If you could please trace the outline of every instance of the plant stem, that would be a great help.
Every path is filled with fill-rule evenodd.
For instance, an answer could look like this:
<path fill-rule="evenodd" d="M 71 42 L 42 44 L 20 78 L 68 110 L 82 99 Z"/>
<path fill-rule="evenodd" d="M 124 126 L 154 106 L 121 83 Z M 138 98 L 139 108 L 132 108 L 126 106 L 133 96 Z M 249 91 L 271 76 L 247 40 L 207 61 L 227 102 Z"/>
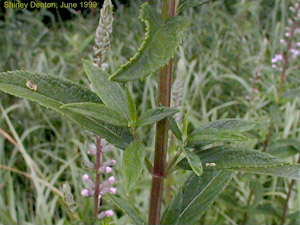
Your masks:
<path fill-rule="evenodd" d="M 250 192 L 247 202 L 247 206 L 249 206 L 253 195 L 253 191 L 251 188 Z M 243 220 L 241 224 L 242 225 L 244 225 L 246 223 L 248 215 L 246 211 L 244 214 Z"/>
<path fill-rule="evenodd" d="M 166 155 L 168 139 L 168 121 L 169 120 L 165 119 L 157 123 L 156 128 L 155 154 L 154 159 L 154 164 L 152 172 L 152 183 L 150 201 L 150 205 L 148 223 L 151 225 L 156 225 L 160 224 L 161 206 L 162 200 L 163 186 L 165 173 L 166 159 Z M 159 82 L 158 99 L 158 105 L 162 105 L 168 107 L 170 106 L 171 87 L 172 69 L 172 58 L 166 66 L 160 70 Z M 176 1 L 174 0 L 165 0 L 163 1 L 162 16 L 164 20 L 175 15 Z"/>
<path fill-rule="evenodd" d="M 268 132 L 268 133 L 264 142 L 262 152 L 265 152 L 269 145 L 273 132 L 274 126 L 273 122 L 272 121 L 269 127 Z"/>
<path fill-rule="evenodd" d="M 95 203 L 94 210 L 94 217 L 96 218 L 98 217 L 100 201 L 99 200 L 100 189 L 101 175 L 100 171 L 102 156 L 101 140 L 100 137 L 97 136 L 96 139 L 96 146 L 97 150 L 96 155 L 96 168 L 95 166 L 96 174 L 95 190 L 94 199 L 94 205 Z"/>
<path fill-rule="evenodd" d="M 282 93 L 284 89 L 284 85 L 287 77 L 288 76 L 287 71 L 287 70 L 289 66 L 289 58 L 288 54 L 292 48 L 293 40 L 294 34 L 295 36 L 297 26 L 298 24 L 298 20 L 295 18 L 293 21 L 291 29 L 290 36 L 289 40 L 287 44 L 287 50 L 285 54 L 283 51 L 283 59 L 284 63 L 282 71 L 280 78 L 280 82 L 279 97 L 278 95 L 279 100 L 280 100 Z M 295 14 L 297 18 L 297 16 L 300 10 L 300 4 L 298 4 Z"/>

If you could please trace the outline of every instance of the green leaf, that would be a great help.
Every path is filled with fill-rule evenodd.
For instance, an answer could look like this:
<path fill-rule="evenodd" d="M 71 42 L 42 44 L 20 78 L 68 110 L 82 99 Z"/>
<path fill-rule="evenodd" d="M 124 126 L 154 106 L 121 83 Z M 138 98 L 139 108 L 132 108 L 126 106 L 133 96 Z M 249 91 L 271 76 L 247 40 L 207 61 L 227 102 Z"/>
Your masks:
<path fill-rule="evenodd" d="M 108 106 L 118 112 L 122 117 L 128 121 L 130 121 L 130 116 L 129 107 L 126 94 L 124 89 L 119 83 L 108 80 L 109 74 L 90 62 L 85 60 L 83 62 L 83 66 L 88 77 L 94 88 L 96 93 L 101 99 L 106 106 Z"/>
<path fill-rule="evenodd" d="M 228 130 L 234 132 L 244 132 L 253 129 L 257 124 L 257 122 L 241 120 L 239 119 L 226 119 L 222 120 L 219 120 L 207 123 L 202 126 L 198 129 L 195 130 L 201 130 L 209 128 L 214 128 Z"/>
<path fill-rule="evenodd" d="M 188 138 L 188 146 L 201 146 L 209 144 L 214 142 L 221 141 L 250 141 L 251 139 L 239 133 L 253 129 L 257 123 L 257 122 L 246 121 L 237 119 L 226 119 L 224 120 L 220 120 L 208 123 L 205 124 L 191 133 Z"/>
<path fill-rule="evenodd" d="M 182 189 L 182 197 L 180 197 L 181 193 L 174 199 L 169 208 L 166 210 L 165 215 L 174 214 L 173 219 L 169 216 L 164 216 L 162 223 L 164 225 L 172 224 L 173 225 L 188 225 L 199 224 L 199 220 L 203 214 L 225 188 L 229 183 L 234 173 L 230 171 L 205 171 L 201 176 L 197 176 L 194 174 L 189 177 Z M 175 200 L 175 203 L 179 201 L 178 198 L 182 198 L 182 204 L 180 213 L 178 213 L 178 206 L 173 203 Z"/>
<path fill-rule="evenodd" d="M 175 120 L 172 116 L 168 116 L 168 118 L 169 126 L 171 130 L 178 140 L 182 141 L 182 134 Z"/>
<path fill-rule="evenodd" d="M 202 5 L 207 3 L 211 1 L 212 0 L 183 0 L 181 5 L 179 6 L 178 11 L 181 12 L 187 10 L 187 9 Z"/>
<path fill-rule="evenodd" d="M 242 168 L 238 170 L 246 172 L 261 174 L 266 175 L 272 175 L 276 176 L 289 178 L 294 179 L 300 179 L 300 164 L 283 164 L 279 165 L 273 165 L 264 167 L 250 168 L 252 167 L 246 168 Z"/>
<path fill-rule="evenodd" d="M 133 97 L 130 92 L 128 88 L 126 86 L 125 88 L 127 97 L 129 108 L 131 121 L 135 123 L 137 119 L 137 116 L 136 105 L 134 101 Z"/>
<path fill-rule="evenodd" d="M 252 150 L 236 149 L 219 146 L 211 149 L 195 152 L 201 160 L 203 164 L 203 169 L 208 171 L 215 170 L 225 170 L 223 169 L 242 171 L 261 174 L 265 174 L 278 176 L 291 178 L 296 179 L 300 179 L 300 164 L 291 164 L 287 163 L 272 155 L 258 151 Z M 182 168 L 187 169 L 191 169 L 187 161 L 188 160 L 182 160 L 178 165 Z"/>
<path fill-rule="evenodd" d="M 159 13 L 150 7 L 148 3 L 144 3 L 141 8 L 140 17 L 139 15 L 140 20 L 146 24 L 146 30 L 145 39 L 138 51 L 130 60 L 119 68 L 110 78 L 112 80 L 124 82 L 143 78 L 155 72 L 166 64 L 174 54 L 181 41 L 182 40 L 189 23 L 184 17 L 176 16 L 164 21 Z"/>
<path fill-rule="evenodd" d="M 89 90 L 77 84 L 62 78 L 55 76 L 47 75 L 43 75 L 27 71 L 14 71 L 10 72 L 4 72 L 0 73 L 0 90 L 12 95 L 34 101 L 45 107 L 53 109 L 61 113 L 71 120 L 84 128 L 97 134 L 111 143 L 124 150 L 132 140 L 132 137 L 128 129 L 120 128 L 80 115 L 69 110 L 60 108 L 64 104 L 79 102 L 88 102 L 101 103 L 100 98 L 95 94 Z"/>
<path fill-rule="evenodd" d="M 108 196 L 113 203 L 120 209 L 126 213 L 132 220 L 136 225 L 145 225 L 147 224 L 142 218 L 139 213 L 135 210 L 133 206 L 132 206 L 127 202 L 123 200 L 122 199 L 112 195 L 108 195 Z"/>
<path fill-rule="evenodd" d="M 184 117 L 183 122 L 182 130 L 183 138 L 184 142 L 186 142 L 188 135 L 189 121 L 188 117 L 189 119 L 189 112 L 187 112 Z"/>
<path fill-rule="evenodd" d="M 138 127 L 149 125 L 157 122 L 162 120 L 163 119 L 176 113 L 179 110 L 167 107 L 156 107 L 158 108 L 151 109 L 147 111 L 138 119 L 137 124 Z"/>
<path fill-rule="evenodd" d="M 294 148 L 293 146 L 285 145 L 286 146 L 282 145 L 274 144 L 268 147 L 267 153 L 275 156 L 282 159 L 287 158 L 293 157 L 299 153 L 298 148 Z"/>
<path fill-rule="evenodd" d="M 126 148 L 133 139 L 133 138 L 128 128 L 119 127 L 94 119 L 73 112 L 69 110 L 68 109 L 68 114 L 66 114 L 67 117 L 82 127 L 93 132 L 101 137 L 105 139 L 110 143 L 121 149 L 126 149 Z"/>
<path fill-rule="evenodd" d="M 134 141 L 127 147 L 123 156 L 122 169 L 123 178 L 124 186 L 125 191 L 128 193 L 133 189 L 140 176 L 142 172 L 145 155 L 146 150 L 144 145 L 139 141 Z"/>
<path fill-rule="evenodd" d="M 113 125 L 120 126 L 127 126 L 127 121 L 121 117 L 118 113 L 109 107 L 102 104 L 85 102 L 83 103 L 76 103 L 66 104 L 61 107 L 63 109 L 68 109 L 74 112 L 81 114 L 85 116 L 88 116 L 92 118 L 106 122 Z"/>
<path fill-rule="evenodd" d="M 270 111 L 271 123 L 275 123 L 275 124 L 279 122 L 280 120 L 281 122 L 281 112 L 280 107 L 276 105 L 272 105 L 270 108 Z"/>
<path fill-rule="evenodd" d="M 11 71 L 9 72 L 4 72 L 0 73 L 0 90 L 18 97 L 25 98 L 37 102 L 43 106 L 59 111 L 61 110 L 60 108 L 61 104 L 64 104 L 76 102 L 94 102 L 101 103 L 100 98 L 95 94 L 89 90 L 77 84 L 60 77 L 56 76 L 40 74 L 32 72 L 26 71 Z M 36 91 L 30 89 L 31 85 L 36 87 Z"/>
<path fill-rule="evenodd" d="M 190 166 L 196 175 L 199 176 L 203 173 L 203 169 L 202 164 L 198 156 L 193 152 L 185 148 L 184 147 L 184 151 L 186 155 L 187 160 Z"/>
<path fill-rule="evenodd" d="M 187 142 L 188 145 L 197 145 L 199 142 L 206 141 L 216 142 L 221 141 L 247 141 L 251 140 L 251 139 L 243 135 L 238 133 L 225 130 L 221 129 L 211 128 L 206 128 L 208 129 L 198 130 L 188 137 Z"/>
<path fill-rule="evenodd" d="M 287 100 L 292 100 L 297 97 L 300 97 L 300 88 L 295 88 L 297 89 L 292 89 L 287 91 L 282 94 L 282 98 L 286 99 Z"/>
<path fill-rule="evenodd" d="M 182 191 L 180 190 L 178 194 L 173 200 L 168 207 L 165 212 L 162 219 L 162 224 L 175 224 L 178 222 L 179 216 L 182 211 L 182 206 L 183 200 Z"/>

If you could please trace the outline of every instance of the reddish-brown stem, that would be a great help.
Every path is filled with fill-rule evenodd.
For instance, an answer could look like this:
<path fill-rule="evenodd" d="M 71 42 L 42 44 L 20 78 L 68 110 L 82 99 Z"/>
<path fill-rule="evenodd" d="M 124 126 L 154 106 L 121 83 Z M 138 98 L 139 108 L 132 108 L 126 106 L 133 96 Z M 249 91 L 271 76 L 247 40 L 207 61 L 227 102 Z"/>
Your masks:
<path fill-rule="evenodd" d="M 268 132 L 268 133 L 264 142 L 264 143 L 263 147 L 262 152 L 265 152 L 269 145 L 273 132 L 274 125 L 272 121 L 269 127 Z"/>
<path fill-rule="evenodd" d="M 149 224 L 155 225 L 160 223 L 160 215 L 162 198 L 164 177 L 165 173 L 166 159 L 166 154 L 168 139 L 168 122 L 166 119 L 157 123 L 156 128 L 155 154 L 154 159 L 154 165 L 152 171 L 152 181 L 151 194 L 149 214 Z M 158 101 L 159 105 L 170 106 L 171 77 L 172 71 L 172 59 L 167 66 L 160 70 L 159 85 L 159 96 Z"/>
<path fill-rule="evenodd" d="M 294 35 L 298 24 L 298 20 L 294 18 L 290 33 L 290 37 L 288 42 L 287 45 L 287 52 L 282 54 L 284 63 L 280 79 L 280 88 L 279 99 L 282 93 L 284 88 L 284 84 L 287 76 L 287 70 L 289 66 L 289 58 L 288 54 L 292 48 L 293 40 Z M 298 16 L 300 8 L 300 4 L 298 4 L 298 5 L 295 12 L 296 17 Z"/>
<path fill-rule="evenodd" d="M 156 124 L 156 135 L 155 146 L 154 165 L 152 171 L 152 181 L 150 201 L 149 215 L 148 222 L 151 225 L 156 225 L 160 224 L 161 209 L 164 179 L 165 175 L 166 159 L 168 139 L 168 122 L 166 118 Z M 171 87 L 172 73 L 172 59 L 167 63 L 169 64 L 160 70 L 158 96 L 158 105 L 162 105 L 168 107 L 170 106 Z M 165 0 L 163 4 L 162 13 L 162 18 L 166 19 L 175 15 L 176 0 Z"/>
<path fill-rule="evenodd" d="M 96 176 L 95 188 L 94 201 L 95 206 L 94 207 L 94 217 L 97 218 L 99 211 L 99 207 L 100 203 L 99 199 L 100 189 L 101 175 L 100 170 L 102 158 L 102 154 L 101 141 L 100 137 L 97 136 L 96 139 L 96 150 L 97 148 L 96 155 L 96 164 L 95 168 Z"/>
<path fill-rule="evenodd" d="M 251 188 L 250 192 L 247 202 L 247 206 L 249 206 L 253 195 L 253 191 Z M 248 215 L 246 211 L 244 214 L 243 220 L 241 224 L 242 225 L 244 225 L 246 223 Z"/>

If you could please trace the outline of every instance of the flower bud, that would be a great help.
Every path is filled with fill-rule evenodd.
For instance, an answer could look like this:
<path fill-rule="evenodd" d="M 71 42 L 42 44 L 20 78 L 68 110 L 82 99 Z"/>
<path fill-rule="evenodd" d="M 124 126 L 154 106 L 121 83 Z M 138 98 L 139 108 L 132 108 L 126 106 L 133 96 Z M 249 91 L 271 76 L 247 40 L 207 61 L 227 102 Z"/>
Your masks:
<path fill-rule="evenodd" d="M 111 217 L 115 214 L 114 213 L 112 210 L 108 210 L 104 211 L 98 214 L 98 219 L 101 219 L 107 217 Z"/>
<path fill-rule="evenodd" d="M 108 189 L 108 192 L 111 194 L 116 194 L 117 190 L 118 189 L 112 187 Z"/>
<path fill-rule="evenodd" d="M 84 189 L 81 191 L 81 195 L 84 197 L 89 197 L 90 195 L 90 191 L 88 189 Z"/>

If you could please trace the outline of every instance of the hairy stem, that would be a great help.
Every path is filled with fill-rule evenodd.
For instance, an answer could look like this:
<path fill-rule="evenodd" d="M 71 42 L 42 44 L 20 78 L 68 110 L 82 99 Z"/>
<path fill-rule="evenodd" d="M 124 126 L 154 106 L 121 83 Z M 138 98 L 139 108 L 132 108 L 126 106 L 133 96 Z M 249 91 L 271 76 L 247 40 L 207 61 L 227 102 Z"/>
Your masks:
<path fill-rule="evenodd" d="M 166 159 L 166 155 L 168 139 L 168 120 L 164 119 L 156 124 L 156 135 L 155 148 L 154 165 L 152 171 L 152 183 L 151 190 L 150 203 L 149 216 L 148 221 L 150 225 L 155 225 L 160 224 L 161 208 L 163 190 L 163 186 L 165 173 Z M 171 87 L 172 69 L 172 58 L 166 66 L 160 70 L 159 82 L 158 99 L 158 105 L 162 105 L 168 107 L 170 106 Z M 162 18 L 166 19 L 175 15 L 176 1 L 174 0 L 165 0 L 163 3 L 162 14 Z"/>
<path fill-rule="evenodd" d="M 94 205 L 95 203 L 94 210 L 94 217 L 96 218 L 98 217 L 100 201 L 99 200 L 100 189 L 101 175 L 100 171 L 102 156 L 101 140 L 100 137 L 97 136 L 96 139 L 96 145 L 97 149 L 96 156 L 96 164 L 95 168 L 96 172 L 95 192 L 94 197 Z"/>

